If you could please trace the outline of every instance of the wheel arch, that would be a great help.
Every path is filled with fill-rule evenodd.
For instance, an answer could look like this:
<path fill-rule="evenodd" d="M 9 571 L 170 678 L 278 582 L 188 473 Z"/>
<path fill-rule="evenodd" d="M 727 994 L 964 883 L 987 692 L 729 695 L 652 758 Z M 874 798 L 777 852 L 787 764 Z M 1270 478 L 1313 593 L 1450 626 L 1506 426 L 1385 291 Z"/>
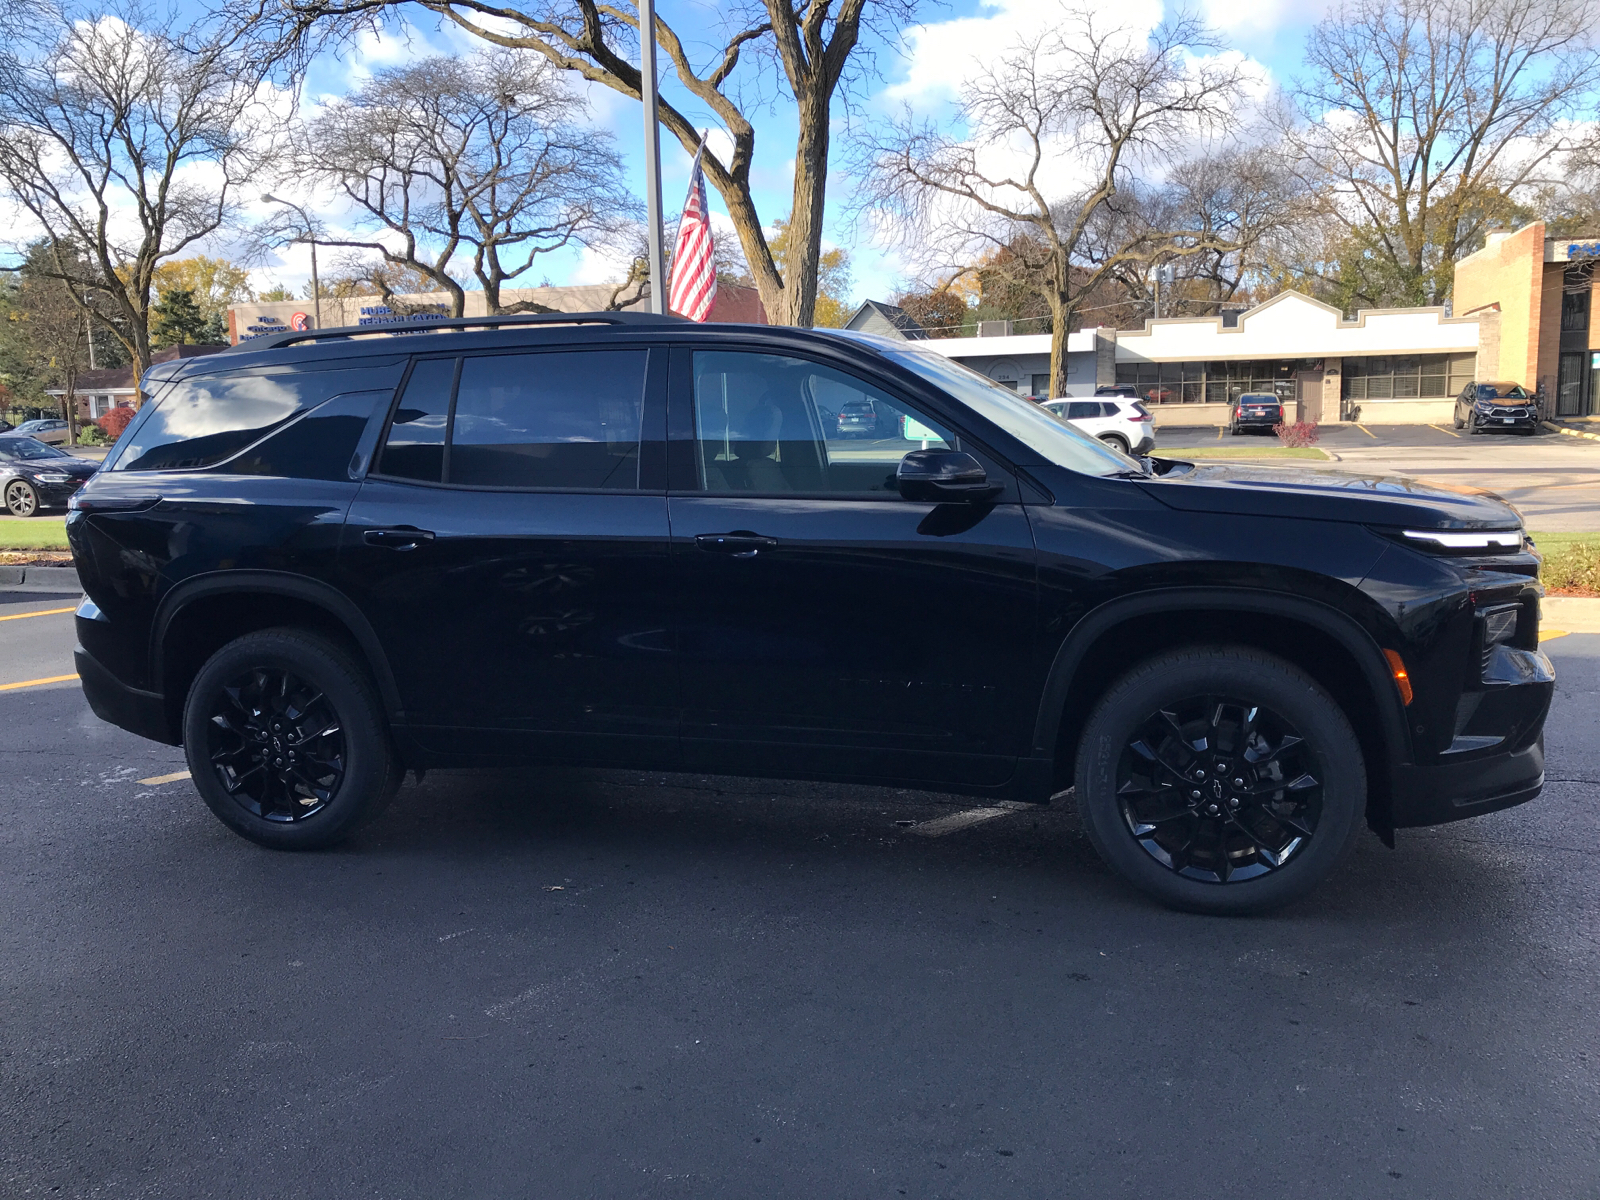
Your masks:
<path fill-rule="evenodd" d="M 1222 643 L 1250 645 L 1277 655 L 1306 671 L 1338 700 L 1355 729 L 1368 761 L 1368 824 L 1386 840 L 1392 839 L 1392 778 L 1396 767 L 1410 757 L 1408 721 L 1376 639 L 1349 615 L 1319 601 L 1272 592 L 1199 587 L 1166 589 L 1106 602 L 1081 618 L 1059 645 L 1048 674 L 1033 733 L 1032 756 L 1053 761 L 1053 791 L 1071 786 L 1079 731 L 1095 703 L 1130 663 L 1125 652 L 1131 641 L 1140 645 L 1139 659 L 1185 644 Z M 1238 627 L 1241 614 L 1268 619 L 1247 629 Z"/>
<path fill-rule="evenodd" d="M 151 679 L 164 697 L 173 728 L 181 733 L 182 708 L 190 680 L 212 653 L 234 638 L 266 627 L 295 626 L 311 628 L 345 643 L 368 668 L 391 724 L 404 723 L 404 712 L 395 678 L 377 635 L 361 611 L 349 598 L 329 584 L 284 572 L 247 570 L 208 573 L 188 579 L 168 591 L 158 606 L 152 626 L 150 653 Z"/>

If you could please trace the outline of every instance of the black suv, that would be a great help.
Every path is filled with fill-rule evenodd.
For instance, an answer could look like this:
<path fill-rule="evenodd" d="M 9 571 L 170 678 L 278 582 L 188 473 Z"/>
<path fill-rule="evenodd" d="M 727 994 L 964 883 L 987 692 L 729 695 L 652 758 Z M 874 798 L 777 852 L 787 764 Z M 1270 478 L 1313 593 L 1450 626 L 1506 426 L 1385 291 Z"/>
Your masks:
<path fill-rule="evenodd" d="M 1121 875 L 1171 905 L 1212 912 L 1256 911 L 1298 897 L 1332 869 L 1365 823 L 1391 845 L 1394 830 L 1485 813 L 1534 798 L 1543 781 L 1542 730 L 1554 679 L 1538 644 L 1538 559 L 1511 507 L 1494 498 L 1405 481 L 1291 469 L 1131 461 L 924 345 L 852 335 L 601 313 L 271 335 L 226 353 L 152 367 L 147 400 L 100 472 L 74 498 L 67 528 L 87 595 L 77 612 L 78 670 L 94 711 L 126 729 L 185 748 L 198 791 L 219 818 L 247 838 L 278 848 L 323 847 L 378 814 L 410 769 L 517 761 L 846 780 L 1043 803 L 1070 789 L 1096 848 Z M 863 402 L 899 417 L 890 437 L 865 445 L 818 417 Z M 893 620 L 849 619 L 868 602 Z"/>

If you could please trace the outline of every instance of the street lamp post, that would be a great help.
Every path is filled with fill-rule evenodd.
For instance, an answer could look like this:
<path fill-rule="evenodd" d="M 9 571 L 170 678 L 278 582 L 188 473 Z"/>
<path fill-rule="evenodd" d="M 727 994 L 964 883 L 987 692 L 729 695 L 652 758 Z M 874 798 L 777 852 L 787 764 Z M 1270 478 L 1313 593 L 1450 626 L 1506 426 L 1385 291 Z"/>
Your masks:
<path fill-rule="evenodd" d="M 311 272 L 313 289 L 314 311 L 317 329 L 324 328 L 320 306 L 320 286 L 317 263 L 316 242 L 313 225 L 309 216 L 301 206 L 278 198 L 270 194 L 264 194 L 261 198 L 263 202 L 279 204 L 292 208 L 302 217 L 306 227 L 306 236 L 294 240 L 303 240 L 309 244 L 311 257 Z"/>

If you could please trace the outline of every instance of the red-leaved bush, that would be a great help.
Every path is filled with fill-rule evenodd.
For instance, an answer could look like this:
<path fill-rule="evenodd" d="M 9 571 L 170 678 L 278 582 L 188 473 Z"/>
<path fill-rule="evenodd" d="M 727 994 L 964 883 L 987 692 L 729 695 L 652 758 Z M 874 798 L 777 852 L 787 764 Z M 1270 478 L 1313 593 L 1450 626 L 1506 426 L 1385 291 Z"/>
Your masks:
<path fill-rule="evenodd" d="M 119 438 L 135 415 L 133 408 L 123 406 L 114 407 L 95 422 L 107 436 L 113 440 Z"/>
<path fill-rule="evenodd" d="M 1314 446 L 1319 437 L 1318 426 L 1315 421 L 1301 421 L 1290 424 L 1279 424 L 1272 427 L 1282 443 L 1285 447 L 1298 448 Z"/>

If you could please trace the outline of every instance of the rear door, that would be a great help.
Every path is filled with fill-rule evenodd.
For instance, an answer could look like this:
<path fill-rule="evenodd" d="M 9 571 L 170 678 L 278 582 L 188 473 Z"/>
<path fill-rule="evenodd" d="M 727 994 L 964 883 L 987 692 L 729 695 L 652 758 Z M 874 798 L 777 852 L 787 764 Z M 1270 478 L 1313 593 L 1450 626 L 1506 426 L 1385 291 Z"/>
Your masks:
<path fill-rule="evenodd" d="M 751 350 L 675 350 L 671 402 L 671 511 L 687 765 L 692 769 L 892 777 L 994 784 L 1008 780 L 1032 730 L 1021 704 L 1035 627 L 1036 586 L 1032 537 L 1011 472 L 983 449 L 884 387 L 827 363 Z M 1005 490 L 996 503 L 983 505 L 914 503 L 900 498 L 893 479 L 900 460 L 910 450 L 944 447 L 974 452 Z M 884 428 L 868 439 L 840 437 L 818 414 L 864 400 L 882 414 Z"/>
<path fill-rule="evenodd" d="M 375 464 L 349 513 L 342 559 L 347 588 L 364 609 L 388 652 L 410 723 L 424 746 L 448 755 L 549 757 L 572 761 L 670 763 L 675 752 L 677 683 L 665 618 L 668 528 L 661 462 L 665 358 L 646 346 L 593 347 L 418 357 L 402 390 Z"/>

